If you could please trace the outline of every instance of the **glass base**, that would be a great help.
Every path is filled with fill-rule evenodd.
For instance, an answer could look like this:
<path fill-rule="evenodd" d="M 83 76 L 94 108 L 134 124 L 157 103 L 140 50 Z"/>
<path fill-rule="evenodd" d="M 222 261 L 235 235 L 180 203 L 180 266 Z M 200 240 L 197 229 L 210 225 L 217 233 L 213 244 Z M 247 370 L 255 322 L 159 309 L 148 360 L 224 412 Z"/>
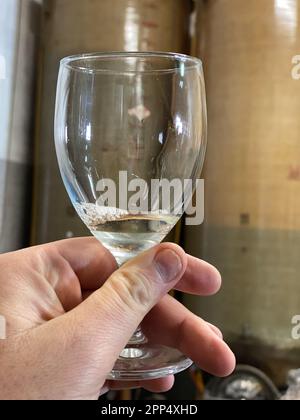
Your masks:
<path fill-rule="evenodd" d="M 107 379 L 110 380 L 147 380 L 156 379 L 175 374 L 185 370 L 191 366 L 193 362 L 177 350 L 166 346 L 144 343 L 135 345 L 131 344 L 124 349 L 118 359 L 112 371 Z"/>

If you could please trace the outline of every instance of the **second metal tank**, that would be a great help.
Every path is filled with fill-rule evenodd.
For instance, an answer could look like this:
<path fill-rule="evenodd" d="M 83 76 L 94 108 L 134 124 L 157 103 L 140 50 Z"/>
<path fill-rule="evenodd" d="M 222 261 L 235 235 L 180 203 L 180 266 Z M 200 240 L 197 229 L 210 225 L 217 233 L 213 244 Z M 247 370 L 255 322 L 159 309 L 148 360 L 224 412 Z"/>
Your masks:
<path fill-rule="evenodd" d="M 185 250 L 214 264 L 220 269 L 224 280 L 222 292 L 216 297 L 203 299 L 186 296 L 185 303 L 201 316 L 221 327 L 241 362 L 251 364 L 261 368 L 280 385 L 285 382 L 287 370 L 300 366 L 300 342 L 296 334 L 295 315 L 300 314 L 300 120 L 300 80 L 297 80 L 296 55 L 300 54 L 300 1 L 296 0 L 208 0 L 198 2 L 197 37 L 197 53 L 204 61 L 208 101 L 209 138 L 205 172 L 206 190 L 205 205 L 206 211 L 205 222 L 202 227 L 185 229 Z"/>

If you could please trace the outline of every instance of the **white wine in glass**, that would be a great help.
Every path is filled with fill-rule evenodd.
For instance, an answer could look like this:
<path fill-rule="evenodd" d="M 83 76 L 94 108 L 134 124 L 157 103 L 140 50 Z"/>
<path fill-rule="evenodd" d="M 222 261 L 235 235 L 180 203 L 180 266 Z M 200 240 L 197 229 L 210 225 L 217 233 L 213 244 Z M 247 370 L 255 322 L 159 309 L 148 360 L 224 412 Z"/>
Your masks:
<path fill-rule="evenodd" d="M 97 205 L 90 203 L 84 203 L 77 206 L 77 210 L 86 225 L 94 236 L 107 248 L 113 253 L 119 265 L 121 265 L 138 254 L 152 247 L 161 242 L 177 223 L 180 217 L 169 214 L 145 213 L 134 215 L 127 211 L 112 207 L 97 207 Z"/>

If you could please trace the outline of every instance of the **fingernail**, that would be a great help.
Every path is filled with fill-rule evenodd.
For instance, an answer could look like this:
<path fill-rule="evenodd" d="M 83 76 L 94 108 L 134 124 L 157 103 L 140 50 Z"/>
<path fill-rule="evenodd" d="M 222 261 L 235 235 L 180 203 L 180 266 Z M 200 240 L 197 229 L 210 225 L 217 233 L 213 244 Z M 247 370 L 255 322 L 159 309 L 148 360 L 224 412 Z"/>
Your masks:
<path fill-rule="evenodd" d="M 178 275 L 182 269 L 182 263 L 180 257 L 173 251 L 168 249 L 164 249 L 156 254 L 154 261 L 156 268 L 159 273 L 162 280 L 167 283 L 173 281 Z"/>

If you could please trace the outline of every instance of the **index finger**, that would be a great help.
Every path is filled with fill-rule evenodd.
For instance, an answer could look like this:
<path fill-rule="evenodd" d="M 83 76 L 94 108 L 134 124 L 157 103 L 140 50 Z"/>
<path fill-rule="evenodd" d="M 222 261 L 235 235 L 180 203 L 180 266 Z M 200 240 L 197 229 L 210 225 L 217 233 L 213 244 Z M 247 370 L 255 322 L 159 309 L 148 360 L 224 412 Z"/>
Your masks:
<path fill-rule="evenodd" d="M 108 249 L 107 249 L 96 239 L 92 237 L 87 237 L 85 238 L 78 238 L 63 240 L 49 244 L 49 248 L 51 247 L 62 257 L 67 261 L 77 276 L 82 290 L 96 290 L 102 286 L 107 279 L 118 267 L 115 259 Z"/>
<path fill-rule="evenodd" d="M 219 272 L 215 267 L 208 263 L 204 261 L 189 255 L 187 268 L 182 278 L 176 286 L 176 290 L 182 291 L 186 293 L 199 295 L 204 296 L 209 296 L 214 294 L 218 292 L 221 286 L 222 281 L 221 276 Z"/>

